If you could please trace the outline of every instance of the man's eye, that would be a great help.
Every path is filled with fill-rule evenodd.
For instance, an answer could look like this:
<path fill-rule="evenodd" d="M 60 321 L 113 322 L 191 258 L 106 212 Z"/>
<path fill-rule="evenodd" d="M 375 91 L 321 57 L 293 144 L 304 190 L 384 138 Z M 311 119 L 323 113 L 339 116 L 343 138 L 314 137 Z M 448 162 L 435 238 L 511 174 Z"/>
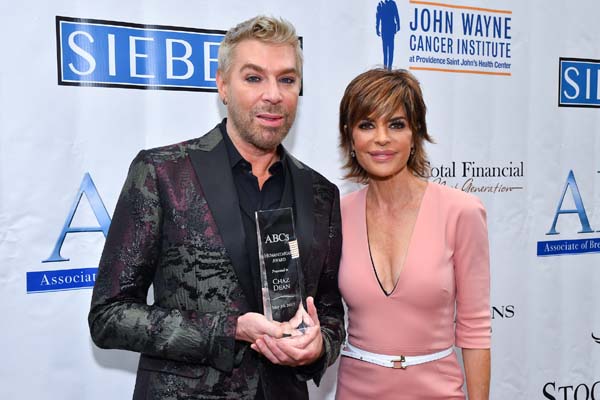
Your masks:
<path fill-rule="evenodd" d="M 291 77 L 283 77 L 285 78 L 281 78 L 280 81 L 285 84 L 292 85 L 296 82 L 296 79 Z"/>
<path fill-rule="evenodd" d="M 250 76 L 246 77 L 246 79 L 247 82 L 252 82 L 252 83 L 256 82 L 260 82 L 261 78 L 257 76 Z"/>

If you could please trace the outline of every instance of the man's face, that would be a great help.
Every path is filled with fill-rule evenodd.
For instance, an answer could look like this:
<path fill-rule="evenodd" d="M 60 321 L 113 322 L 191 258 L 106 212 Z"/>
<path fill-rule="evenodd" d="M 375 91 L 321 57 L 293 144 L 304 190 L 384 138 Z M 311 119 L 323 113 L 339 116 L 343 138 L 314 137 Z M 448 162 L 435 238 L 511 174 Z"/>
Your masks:
<path fill-rule="evenodd" d="M 229 133 L 235 135 L 256 148 L 265 151 L 273 150 L 282 142 L 294 122 L 300 88 L 300 73 L 297 69 L 295 48 L 289 44 L 277 45 L 264 43 L 257 40 L 246 40 L 239 43 L 233 50 L 230 68 L 226 74 L 217 73 L 217 85 L 221 97 L 227 101 Z"/>

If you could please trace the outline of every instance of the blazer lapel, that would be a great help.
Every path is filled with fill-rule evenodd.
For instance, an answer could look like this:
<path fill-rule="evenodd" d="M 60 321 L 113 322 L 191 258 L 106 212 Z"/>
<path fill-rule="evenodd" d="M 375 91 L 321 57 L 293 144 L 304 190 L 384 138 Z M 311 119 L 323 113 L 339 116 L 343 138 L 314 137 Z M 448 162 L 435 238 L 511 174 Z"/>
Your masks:
<path fill-rule="evenodd" d="M 307 169 L 301 163 L 288 153 L 287 153 L 289 169 L 291 173 L 292 179 L 294 198 L 294 203 L 296 211 L 296 217 L 295 224 L 299 245 L 301 266 L 304 273 L 304 277 L 308 277 L 309 265 L 311 257 L 314 227 L 313 197 L 314 197 L 311 172 Z"/>
<path fill-rule="evenodd" d="M 257 299 L 254 293 L 251 271 L 248 264 L 243 224 L 240 213 L 240 206 L 232 175 L 227 152 L 220 129 L 218 126 L 199 139 L 199 149 L 189 151 L 191 161 L 202 188 L 206 200 L 217 225 L 227 251 L 230 257 L 237 276 L 251 309 L 258 309 Z"/>

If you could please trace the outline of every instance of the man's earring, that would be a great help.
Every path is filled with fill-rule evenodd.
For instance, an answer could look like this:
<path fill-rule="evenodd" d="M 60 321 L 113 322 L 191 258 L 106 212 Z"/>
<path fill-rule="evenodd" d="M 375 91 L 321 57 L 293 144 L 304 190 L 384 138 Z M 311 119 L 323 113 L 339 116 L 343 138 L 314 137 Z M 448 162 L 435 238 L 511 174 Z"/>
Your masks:
<path fill-rule="evenodd" d="M 223 105 L 226 105 L 224 106 L 228 105 L 228 102 L 226 98 L 223 98 L 222 101 Z"/>

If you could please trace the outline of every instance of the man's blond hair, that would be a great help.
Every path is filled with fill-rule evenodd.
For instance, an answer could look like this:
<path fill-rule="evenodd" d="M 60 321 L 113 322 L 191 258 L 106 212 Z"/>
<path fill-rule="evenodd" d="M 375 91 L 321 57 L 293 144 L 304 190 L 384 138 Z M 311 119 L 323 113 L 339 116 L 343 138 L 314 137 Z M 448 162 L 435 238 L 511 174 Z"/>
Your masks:
<path fill-rule="evenodd" d="M 296 58 L 296 67 L 298 75 L 302 74 L 303 57 L 299 39 L 293 25 L 284 19 L 264 16 L 257 16 L 239 24 L 228 31 L 220 45 L 218 55 L 218 69 L 223 75 L 227 75 L 231 64 L 235 47 L 241 42 L 245 40 L 257 40 L 265 43 L 278 45 L 289 44 L 295 48 Z"/>

